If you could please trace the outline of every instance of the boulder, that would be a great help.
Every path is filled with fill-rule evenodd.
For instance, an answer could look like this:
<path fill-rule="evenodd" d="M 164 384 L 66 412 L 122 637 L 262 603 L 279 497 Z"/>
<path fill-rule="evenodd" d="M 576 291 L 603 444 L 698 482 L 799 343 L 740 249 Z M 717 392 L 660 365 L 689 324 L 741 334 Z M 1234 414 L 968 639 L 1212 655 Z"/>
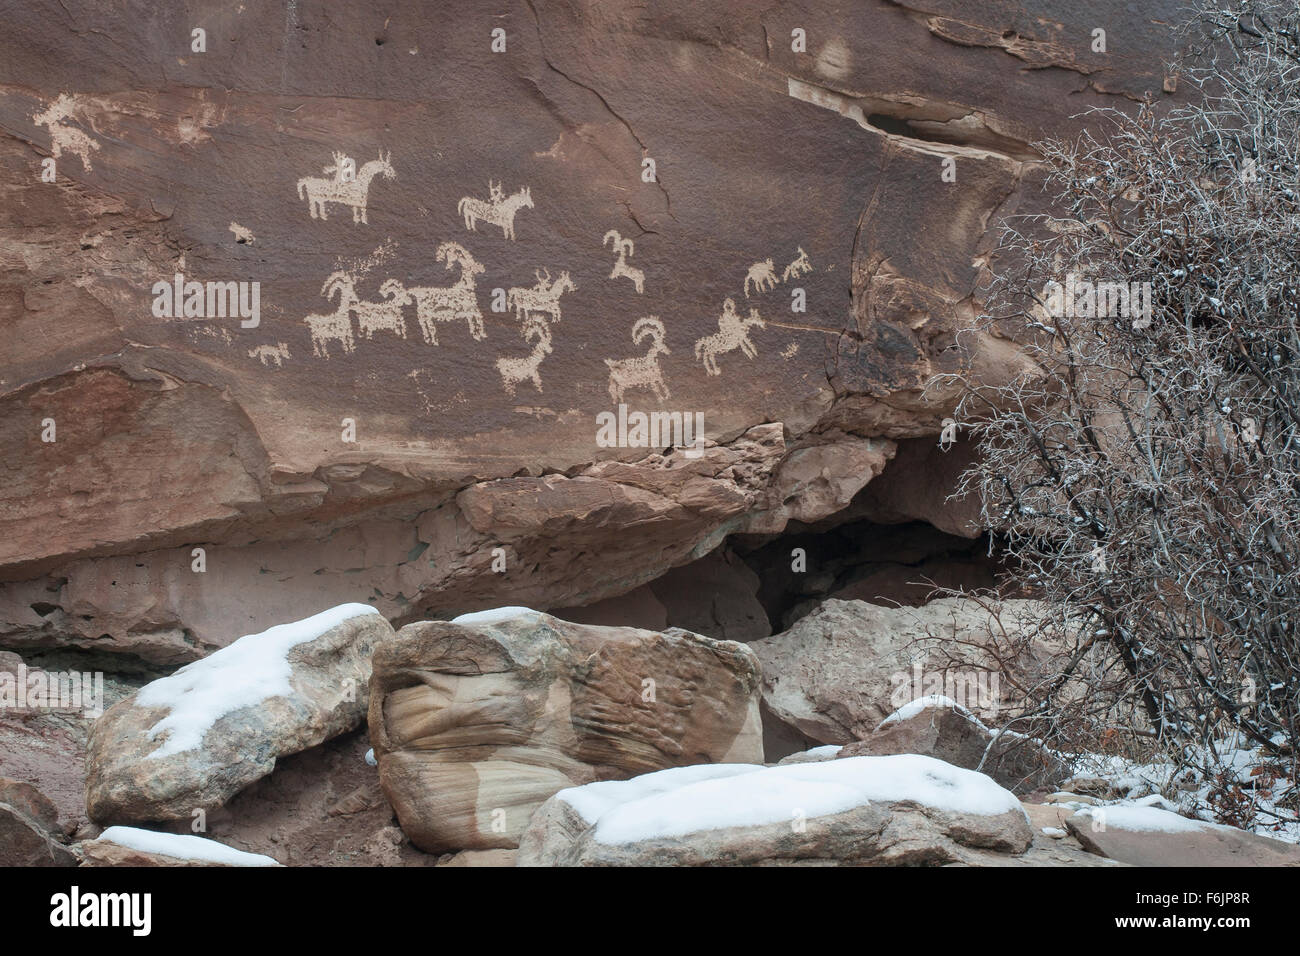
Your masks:
<path fill-rule="evenodd" d="M 7 867 L 29 866 L 76 866 L 78 861 L 74 853 L 59 841 L 58 813 L 53 803 L 38 790 L 29 784 L 0 777 L 0 866 Z"/>
<path fill-rule="evenodd" d="M 865 738 L 892 712 L 917 697 L 936 692 L 955 699 L 977 715 L 997 709 L 1002 698 L 995 671 L 943 671 L 947 660 L 942 644 L 955 638 L 975 644 L 990 641 L 997 632 L 991 611 L 973 600 L 943 597 L 919 607 L 886 607 L 859 601 L 828 600 L 784 632 L 751 643 L 762 664 L 765 711 L 773 725 L 766 729 L 770 740 L 789 739 L 791 730 L 815 744 L 844 744 Z M 1038 619 L 1038 605 L 1032 601 L 1004 600 L 997 609 L 1004 628 L 1031 627 Z M 769 761 L 792 751 L 768 752 Z"/>
<path fill-rule="evenodd" d="M 1012 792 L 1026 793 L 1054 785 L 1069 775 L 1069 765 L 1034 739 L 1011 732 L 994 732 L 963 707 L 945 697 L 927 697 L 914 702 L 887 718 L 865 738 L 842 747 L 837 757 L 846 758 L 864 755 L 919 754 L 935 757 L 959 767 L 982 771 Z"/>
<path fill-rule="evenodd" d="M 49 831 L 54 832 L 59 830 L 58 810 L 54 803 L 36 787 L 28 783 L 0 776 L 0 802 L 10 806 Z"/>
<path fill-rule="evenodd" d="M 1300 846 L 1258 835 L 1236 828 L 1187 818 L 1160 807 L 1116 804 L 1082 809 L 1066 819 L 1065 824 L 1071 834 L 1090 852 L 1134 866 L 1172 867 L 1228 867 L 1251 866 L 1287 867 L 1300 866 Z"/>
<path fill-rule="evenodd" d="M 1032 833 L 1017 798 L 985 776 L 926 757 L 907 755 L 857 758 L 775 767 L 725 765 L 676 768 L 623 781 L 602 782 L 560 791 L 536 813 L 520 843 L 518 866 L 811 865 L 939 865 L 981 861 L 985 855 L 1020 855 L 1031 845 Z"/>
<path fill-rule="evenodd" d="M 90 735 L 87 763 L 86 802 L 91 819 L 104 823 L 188 819 L 197 810 L 219 807 L 250 783 L 270 773 L 279 757 L 299 752 L 359 726 L 365 715 L 372 654 L 393 633 L 388 621 L 367 605 L 347 604 L 240 639 L 209 656 L 149 684 L 108 710 L 96 723 Z"/>
<path fill-rule="evenodd" d="M 376 653 L 369 714 L 370 733 L 383 789 L 414 845 L 430 853 L 515 847 L 533 811 L 559 789 L 596 780 L 625 777 L 673 766 L 762 760 L 758 663 L 746 645 L 711 639 L 677 629 L 660 631 L 580 625 L 522 608 L 508 608 L 406 626 Z"/>
<path fill-rule="evenodd" d="M 197 836 L 165 833 L 124 826 L 113 826 L 105 830 L 97 839 L 81 844 L 84 866 L 93 867 L 123 866 L 130 867 L 182 866 L 187 867 L 260 867 L 281 866 L 277 861 L 267 856 L 247 853 L 227 846 L 217 841 Z"/>

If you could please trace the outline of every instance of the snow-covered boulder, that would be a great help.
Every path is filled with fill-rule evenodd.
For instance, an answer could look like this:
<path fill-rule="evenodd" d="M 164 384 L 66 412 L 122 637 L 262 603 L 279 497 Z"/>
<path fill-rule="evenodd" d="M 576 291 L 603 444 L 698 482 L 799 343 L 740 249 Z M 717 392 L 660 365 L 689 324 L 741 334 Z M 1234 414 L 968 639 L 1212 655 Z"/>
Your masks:
<path fill-rule="evenodd" d="M 165 833 L 124 826 L 113 826 L 105 830 L 97 839 L 81 844 L 85 866 L 189 866 L 272 867 L 282 865 L 270 857 L 241 851 L 211 839 L 190 835 Z"/>
<path fill-rule="evenodd" d="M 241 638 L 213 654 L 149 684 L 108 710 L 96 723 L 90 734 L 87 761 L 87 809 L 92 819 L 104 823 L 189 819 L 196 810 L 217 808 L 249 784 L 271 772 L 277 758 L 299 752 L 359 726 L 366 713 L 371 662 L 375 648 L 394 634 L 387 620 L 367 604 L 345 604 L 302 620 Z"/>
<path fill-rule="evenodd" d="M 1012 732 L 992 730 L 970 711 L 945 696 L 933 695 L 915 700 L 892 714 L 862 740 L 843 746 L 838 755 L 843 758 L 867 755 L 922 754 L 968 769 L 979 769 L 1013 792 L 1024 793 L 1055 785 L 1069 775 L 1069 766 L 1039 741 Z"/>
<path fill-rule="evenodd" d="M 1258 835 L 1237 828 L 1191 819 L 1157 806 L 1128 803 L 1089 807 L 1080 810 L 1065 821 L 1067 829 L 1090 852 L 1136 866 L 1226 867 L 1231 866 L 1300 866 L 1300 846 Z"/>
<path fill-rule="evenodd" d="M 987 862 L 989 855 L 1017 855 L 1029 848 L 1033 835 L 1018 799 L 987 777 L 922 755 L 863 757 L 769 767 L 732 764 L 670 769 L 624 781 L 599 782 L 558 792 L 535 814 L 521 841 L 518 865 L 758 865 L 813 864 L 935 865 L 964 862 Z"/>
<path fill-rule="evenodd" d="M 523 608 L 506 608 L 406 626 L 375 655 L 369 727 L 382 787 L 412 843 L 427 852 L 515 847 L 532 813 L 557 790 L 597 780 L 618 779 L 667 767 L 703 763 L 762 760 L 758 662 L 747 646 L 674 629 L 660 631 L 576 624 Z"/>

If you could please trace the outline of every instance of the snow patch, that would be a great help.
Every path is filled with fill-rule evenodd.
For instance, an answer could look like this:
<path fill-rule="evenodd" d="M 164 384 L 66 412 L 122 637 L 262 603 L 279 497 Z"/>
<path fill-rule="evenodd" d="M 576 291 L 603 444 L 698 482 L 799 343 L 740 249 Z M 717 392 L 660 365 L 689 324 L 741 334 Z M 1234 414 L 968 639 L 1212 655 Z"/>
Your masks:
<path fill-rule="evenodd" d="M 803 753 L 807 755 L 821 757 L 828 759 L 834 758 L 843 748 L 843 745 L 830 744 L 811 748 Z"/>
<path fill-rule="evenodd" d="M 277 861 L 268 856 L 241 851 L 212 840 L 195 836 L 171 834 L 124 826 L 112 826 L 103 831 L 99 839 L 141 852 L 145 852 L 182 860 L 194 860 L 236 866 L 281 866 Z"/>
<path fill-rule="evenodd" d="M 1080 811 L 1081 815 L 1094 818 L 1100 827 L 1137 832 L 1152 832 L 1175 833 L 1197 832 L 1222 827 L 1218 825 L 1190 819 L 1164 809 L 1152 806 L 1122 805 L 1109 805 L 1101 807 L 1090 807 Z"/>
<path fill-rule="evenodd" d="M 459 615 L 450 622 L 468 626 L 489 626 L 522 617 L 529 616 L 536 618 L 540 613 L 527 607 L 515 606 L 507 606 Z"/>
<path fill-rule="evenodd" d="M 1080 816 L 1091 817 L 1097 821 L 1097 826 L 1107 830 L 1126 830 L 1156 834 L 1190 834 L 1206 830 L 1230 830 L 1230 827 L 1180 816 L 1154 806 L 1138 806 L 1130 804 L 1111 804 L 1107 806 L 1091 806 L 1079 811 Z"/>
<path fill-rule="evenodd" d="M 840 813 L 875 801 L 888 803 L 910 801 L 941 810 L 986 815 L 1023 810 L 1017 798 L 984 775 L 922 755 L 865 756 L 766 768 L 754 765 L 707 765 L 666 770 L 623 781 L 607 781 L 561 791 L 557 796 L 595 826 L 594 839 L 600 843 L 619 845 L 729 827 L 758 826 Z"/>
<path fill-rule="evenodd" d="M 902 706 L 882 720 L 875 728 L 877 730 L 889 724 L 910 719 L 930 708 L 952 709 L 984 730 L 992 733 L 972 712 L 949 697 L 938 694 L 931 694 L 916 699 Z"/>
<path fill-rule="evenodd" d="M 200 747 L 204 736 L 217 720 L 234 710 L 257 705 L 268 698 L 292 695 L 291 668 L 286 655 L 292 647 L 315 639 L 349 619 L 378 612 L 371 606 L 354 603 L 341 605 L 299 621 L 276 626 L 260 633 L 247 635 L 203 659 L 184 666 L 172 674 L 142 687 L 135 700 L 139 706 L 168 708 L 169 714 L 150 727 L 148 738 L 153 741 L 166 734 L 166 740 L 145 759 L 157 759 Z"/>

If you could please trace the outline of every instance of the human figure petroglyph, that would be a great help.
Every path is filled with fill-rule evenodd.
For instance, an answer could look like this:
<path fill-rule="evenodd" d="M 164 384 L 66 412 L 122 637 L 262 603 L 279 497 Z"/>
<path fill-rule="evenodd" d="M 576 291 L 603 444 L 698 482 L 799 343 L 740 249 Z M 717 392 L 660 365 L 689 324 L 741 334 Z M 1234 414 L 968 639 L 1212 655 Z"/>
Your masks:
<path fill-rule="evenodd" d="M 534 208 L 529 186 L 524 186 L 508 197 L 504 195 L 501 184 L 489 182 L 489 200 L 485 201 L 469 196 L 463 197 L 458 204 L 458 212 L 463 216 L 466 228 L 475 232 L 478 219 L 501 228 L 505 239 L 515 240 L 514 219 L 520 208 Z"/>
<path fill-rule="evenodd" d="M 627 277 L 633 282 L 635 290 L 638 294 L 643 294 L 644 272 L 638 268 L 627 265 L 627 260 L 634 252 L 634 245 L 632 239 L 623 239 L 616 230 L 610 230 L 605 234 L 602 245 L 608 245 L 612 239 L 613 247 L 619 254 L 609 278 L 614 279 L 621 276 Z"/>
<path fill-rule="evenodd" d="M 782 281 L 789 281 L 790 279 L 799 277 L 812 271 L 812 267 L 809 259 L 805 251 L 801 247 L 798 247 L 799 256 L 786 267 L 782 276 Z"/>
<path fill-rule="evenodd" d="M 403 313 L 403 307 L 410 299 L 410 295 L 398 280 L 389 278 L 379 288 L 380 295 L 390 301 L 380 302 L 369 302 L 353 299 L 351 308 L 357 315 L 359 332 L 369 341 L 376 331 L 385 330 L 391 331 L 403 339 L 406 337 L 406 325 Z"/>
<path fill-rule="evenodd" d="M 382 174 L 385 179 L 396 179 L 396 174 L 390 162 L 390 155 L 381 151 L 378 159 L 366 162 L 356 173 L 355 178 L 345 178 L 343 170 L 350 159 L 339 152 L 334 153 L 334 165 L 323 168 L 325 173 L 334 172 L 334 178 L 305 177 L 297 181 L 298 195 L 308 200 L 311 217 L 326 220 L 327 205 L 331 203 L 351 206 L 354 223 L 368 224 L 367 213 L 368 192 L 374 176 Z"/>
<path fill-rule="evenodd" d="M 463 319 L 467 321 L 471 337 L 478 342 L 486 338 L 482 314 L 478 306 L 476 290 L 476 277 L 484 273 L 485 267 L 478 263 L 464 247 L 454 242 L 444 242 L 437 249 L 435 256 L 437 261 L 445 262 L 448 270 L 458 265 L 460 269 L 460 275 L 456 283 L 449 287 L 419 287 L 407 289 L 406 294 L 416 303 L 418 324 L 426 343 L 437 345 L 436 323 Z"/>
<path fill-rule="evenodd" d="M 634 344 L 640 344 L 647 336 L 652 341 L 646 355 L 619 360 L 605 359 L 606 364 L 610 368 L 609 393 L 612 401 L 616 404 L 622 403 L 625 390 L 634 387 L 652 388 L 660 402 L 667 400 L 670 394 L 658 363 L 658 356 L 671 354 L 665 342 L 666 332 L 663 324 L 657 316 L 647 316 L 637 320 L 633 327 L 632 336 Z"/>
<path fill-rule="evenodd" d="M 529 379 L 540 394 L 543 390 L 539 370 L 539 366 L 547 354 L 552 353 L 551 334 L 548 323 L 540 317 L 530 316 L 525 320 L 522 331 L 525 341 L 534 340 L 535 344 L 530 355 L 519 358 L 502 358 L 497 360 L 497 367 L 508 395 L 514 397 L 517 384 Z"/>
<path fill-rule="evenodd" d="M 263 344 L 249 350 L 248 355 L 252 358 L 257 358 L 264 366 L 281 368 L 284 360 L 290 357 L 287 345 L 281 342 L 274 345 Z"/>
<path fill-rule="evenodd" d="M 350 275 L 342 272 L 334 272 L 326 279 L 321 292 L 328 300 L 339 295 L 339 306 L 333 314 L 308 314 L 304 319 L 310 330 L 313 355 L 329 359 L 329 344 L 334 341 L 341 345 L 346 354 L 355 351 L 350 310 L 356 299 L 354 281 Z"/>
<path fill-rule="evenodd" d="M 85 172 L 93 171 L 89 153 L 101 150 L 101 145 L 81 129 L 67 124 L 79 106 L 76 98 L 68 94 L 60 94 L 44 111 L 32 114 L 31 118 L 36 126 L 45 126 L 51 135 L 51 154 L 57 161 L 65 151 L 77 156 Z"/>
<path fill-rule="evenodd" d="M 773 259 L 769 258 L 763 261 L 755 263 L 748 269 L 745 279 L 744 286 L 745 296 L 749 298 L 749 290 L 752 282 L 756 292 L 763 292 L 774 288 L 777 283 Z"/>
<path fill-rule="evenodd" d="M 548 269 L 535 270 L 537 282 L 532 288 L 512 287 L 507 292 L 507 306 L 515 308 L 517 318 L 522 321 L 530 312 L 544 312 L 551 316 L 552 320 L 557 322 L 561 319 L 560 298 L 565 291 L 576 291 L 577 287 L 571 279 L 568 271 L 562 271 L 558 278 L 552 279 Z"/>
<path fill-rule="evenodd" d="M 723 311 L 718 320 L 719 331 L 695 341 L 695 355 L 697 360 L 702 360 L 708 375 L 721 375 L 715 356 L 740 348 L 747 357 L 754 358 L 758 352 L 748 336 L 750 327 L 764 328 L 765 324 L 755 308 L 750 308 L 749 318 L 742 318 L 736 311 L 734 299 L 726 298 L 723 305 Z"/>

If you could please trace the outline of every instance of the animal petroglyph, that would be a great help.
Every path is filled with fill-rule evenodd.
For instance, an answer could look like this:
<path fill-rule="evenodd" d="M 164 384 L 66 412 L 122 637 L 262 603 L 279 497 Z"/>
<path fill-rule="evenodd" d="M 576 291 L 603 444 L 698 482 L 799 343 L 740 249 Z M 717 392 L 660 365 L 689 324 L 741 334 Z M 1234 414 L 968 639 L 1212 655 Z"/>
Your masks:
<path fill-rule="evenodd" d="M 456 283 L 449 287 L 420 287 L 407 289 L 405 294 L 416 303 L 418 324 L 426 343 L 437 345 L 436 323 L 463 319 L 467 321 L 471 336 L 478 342 L 486 337 L 482 314 L 478 306 L 476 290 L 476 277 L 486 271 L 464 247 L 454 242 L 443 242 L 436 251 L 436 261 L 445 262 L 448 270 L 458 265 L 460 269 L 460 275 Z"/>
<path fill-rule="evenodd" d="M 644 279 L 644 272 L 638 268 L 628 265 L 627 260 L 634 252 L 634 245 L 632 239 L 623 239 L 616 230 L 611 230 L 605 234 L 602 245 L 609 244 L 612 239 L 613 247 L 619 254 L 609 278 L 614 279 L 621 276 L 627 277 L 633 282 L 635 290 L 638 294 L 643 293 Z"/>
<path fill-rule="evenodd" d="M 67 123 L 80 105 L 75 97 L 68 94 L 60 94 L 44 111 L 32 114 L 31 118 L 36 126 L 45 126 L 51 135 L 51 153 L 57 161 L 65 151 L 77 156 L 84 170 L 88 172 L 92 171 L 90 152 L 101 150 L 101 145 L 84 131 Z"/>
<path fill-rule="evenodd" d="M 663 323 L 655 316 L 647 316 L 637 320 L 633 327 L 632 336 L 634 344 L 640 344 L 647 336 L 652 341 L 646 355 L 619 360 L 605 359 L 606 364 L 610 368 L 609 393 L 614 404 L 621 404 L 626 390 L 633 387 L 652 388 L 660 402 L 667 400 L 670 394 L 658 363 L 658 355 L 671 354 L 665 342 L 666 333 Z"/>
<path fill-rule="evenodd" d="M 532 352 L 527 356 L 520 358 L 502 358 L 497 360 L 497 367 L 508 395 L 514 397 L 517 384 L 529 379 L 540 394 L 543 390 L 539 371 L 539 367 L 546 355 L 552 353 L 551 334 L 548 323 L 540 317 L 530 316 L 525 320 L 522 331 L 525 341 L 531 340 L 535 342 Z"/>
<path fill-rule="evenodd" d="M 775 287 L 777 280 L 773 260 L 769 258 L 761 262 L 754 263 L 747 271 L 744 284 L 745 297 L 749 297 L 751 282 L 757 292 L 767 291 Z"/>
<path fill-rule="evenodd" d="M 799 256 L 786 267 L 782 276 L 782 281 L 789 281 L 790 279 L 799 277 L 812 271 L 812 267 L 809 259 L 802 247 L 798 247 Z"/>
<path fill-rule="evenodd" d="M 403 339 L 406 337 L 406 326 L 403 314 L 403 305 L 409 301 L 409 294 L 397 279 L 387 279 L 379 288 L 380 295 L 390 301 L 382 302 L 369 302 L 353 299 L 351 309 L 357 313 L 359 331 L 368 340 L 372 339 L 375 332 L 382 330 L 391 331 Z M 351 285 L 346 290 L 351 291 Z"/>
<path fill-rule="evenodd" d="M 765 324 L 755 308 L 750 308 L 749 318 L 742 318 L 736 311 L 734 300 L 728 297 L 724 302 L 723 311 L 718 320 L 719 331 L 695 341 L 695 355 L 697 360 L 702 360 L 708 375 L 721 375 L 715 356 L 740 348 L 747 357 L 754 358 L 758 352 L 748 336 L 749 329 L 755 327 L 764 328 Z"/>
<path fill-rule="evenodd" d="M 236 241 L 241 244 L 254 244 L 255 240 L 254 234 L 248 229 L 232 221 L 228 228 L 234 234 Z"/>
<path fill-rule="evenodd" d="M 535 270 L 537 282 L 533 288 L 512 287 L 507 292 L 507 305 L 515 309 L 517 318 L 522 321 L 530 312 L 545 312 L 557 323 L 561 318 L 560 297 L 566 291 L 576 291 L 577 287 L 572 281 L 568 271 L 562 271 L 558 278 L 552 280 L 548 269 Z"/>
<path fill-rule="evenodd" d="M 327 277 L 320 293 L 328 299 L 339 296 L 339 306 L 333 314 L 308 314 L 304 319 L 310 331 L 313 354 L 322 358 L 329 359 L 329 345 L 333 342 L 340 344 L 346 354 L 355 351 L 350 311 L 356 299 L 353 277 L 341 272 L 336 272 Z"/>
<path fill-rule="evenodd" d="M 340 152 L 334 152 L 334 164 L 323 169 L 327 173 L 334 173 L 334 178 L 305 177 L 297 181 L 298 196 L 308 200 L 311 217 L 325 220 L 327 216 L 327 206 L 331 203 L 350 206 L 353 212 L 353 222 L 368 224 L 367 213 L 368 192 L 374 176 L 382 174 L 385 179 L 395 179 L 396 174 L 390 162 L 390 155 L 381 151 L 378 159 L 367 162 L 356 173 L 354 178 L 346 177 L 345 172 L 352 160 Z"/>
<path fill-rule="evenodd" d="M 264 344 L 255 347 L 249 350 L 248 355 L 253 358 L 257 358 L 264 366 L 281 368 L 284 360 L 290 357 L 287 345 L 281 342 L 274 345 Z"/>
<path fill-rule="evenodd" d="M 469 196 L 463 197 L 458 204 L 458 212 L 463 216 L 466 228 L 474 232 L 478 220 L 501 227 L 505 239 L 515 240 L 514 219 L 520 208 L 534 208 L 529 187 L 525 186 L 509 197 L 505 196 L 500 183 L 494 184 L 489 182 L 489 200 L 485 201 Z"/>

